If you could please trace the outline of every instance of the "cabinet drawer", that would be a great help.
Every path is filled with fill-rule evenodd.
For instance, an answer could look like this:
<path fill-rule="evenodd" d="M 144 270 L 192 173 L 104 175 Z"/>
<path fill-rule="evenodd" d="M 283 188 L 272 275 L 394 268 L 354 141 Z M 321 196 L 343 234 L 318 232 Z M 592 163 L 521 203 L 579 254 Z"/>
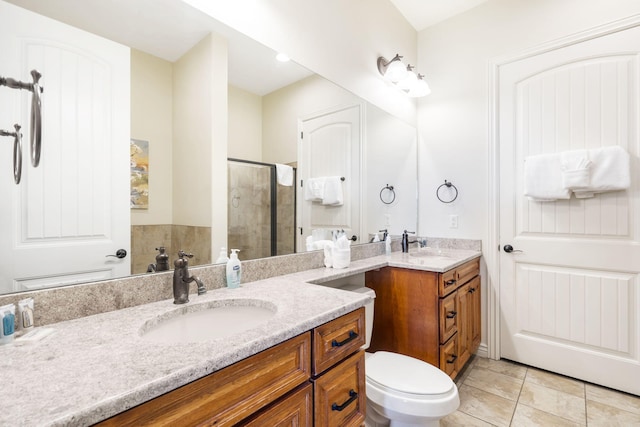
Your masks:
<path fill-rule="evenodd" d="M 312 387 L 312 383 L 307 383 L 292 394 L 262 412 L 249 420 L 239 424 L 240 426 L 249 427 L 262 427 L 266 426 L 281 427 L 313 427 L 313 408 Z"/>
<path fill-rule="evenodd" d="M 458 343 L 458 337 L 456 333 L 447 343 L 440 346 L 440 369 L 443 371 L 453 379 L 457 376 L 458 372 L 456 366 L 457 353 Z"/>
<path fill-rule="evenodd" d="M 365 363 L 364 350 L 355 354 L 314 381 L 314 401 L 315 427 L 341 427 L 360 426 L 364 423 L 366 402 L 365 385 Z"/>
<path fill-rule="evenodd" d="M 139 426 L 202 425 L 231 426 L 260 410 L 305 382 L 310 378 L 310 365 L 311 333 L 307 332 L 209 375 L 106 420 L 97 425 L 104 426 Z"/>
<path fill-rule="evenodd" d="M 365 344 L 365 327 L 364 308 L 360 308 L 339 318 L 318 327 L 313 330 L 313 352 L 312 371 L 313 375 L 318 375 L 324 371 L 356 351 Z"/>
<path fill-rule="evenodd" d="M 456 268 L 456 279 L 458 284 L 460 285 L 464 284 L 479 274 L 479 257 Z"/>
<path fill-rule="evenodd" d="M 458 285 L 456 274 L 456 270 L 453 269 L 446 272 L 439 274 L 439 296 L 443 297 L 454 291 Z"/>
<path fill-rule="evenodd" d="M 439 301 L 439 305 L 440 343 L 443 344 L 451 338 L 458 330 L 458 311 L 456 293 L 452 293 Z"/>

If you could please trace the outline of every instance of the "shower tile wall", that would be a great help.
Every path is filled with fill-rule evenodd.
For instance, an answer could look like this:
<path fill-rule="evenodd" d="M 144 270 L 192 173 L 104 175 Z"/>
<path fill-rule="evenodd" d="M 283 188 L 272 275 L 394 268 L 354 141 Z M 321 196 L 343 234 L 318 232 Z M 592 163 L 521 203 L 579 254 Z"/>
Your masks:
<path fill-rule="evenodd" d="M 188 262 L 192 266 L 211 263 L 211 227 L 203 227 L 166 224 L 164 225 L 149 225 L 131 226 L 131 270 L 133 274 L 145 273 L 149 264 L 155 263 L 155 258 L 158 253 L 155 248 L 164 246 L 172 264 L 177 257 L 177 252 L 181 249 L 195 256 Z"/>
<path fill-rule="evenodd" d="M 239 256 L 241 260 L 255 259 L 270 256 L 270 243 L 271 239 L 270 220 L 270 168 L 228 162 L 229 175 L 228 180 L 229 184 L 228 203 L 228 249 L 240 249 Z"/>
<path fill-rule="evenodd" d="M 277 255 L 284 255 L 294 253 L 295 231 L 295 185 L 289 187 L 278 185 L 277 190 Z"/>

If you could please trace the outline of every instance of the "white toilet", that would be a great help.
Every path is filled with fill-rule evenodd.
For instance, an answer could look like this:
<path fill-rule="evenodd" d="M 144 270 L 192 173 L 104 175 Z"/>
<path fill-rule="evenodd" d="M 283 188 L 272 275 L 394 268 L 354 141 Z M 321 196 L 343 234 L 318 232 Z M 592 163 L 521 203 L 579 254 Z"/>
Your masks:
<path fill-rule="evenodd" d="M 429 363 L 407 356 L 390 352 L 381 351 L 374 353 L 366 353 L 365 366 L 366 378 L 367 412 L 366 427 L 438 427 L 440 419 L 456 411 L 460 403 L 457 387 L 448 375 Z M 373 327 L 374 301 L 365 306 L 366 328 L 366 342 L 363 348 L 369 347 Z M 365 287 L 349 285 L 340 288 L 344 290 L 365 293 L 375 299 L 375 291 Z"/>

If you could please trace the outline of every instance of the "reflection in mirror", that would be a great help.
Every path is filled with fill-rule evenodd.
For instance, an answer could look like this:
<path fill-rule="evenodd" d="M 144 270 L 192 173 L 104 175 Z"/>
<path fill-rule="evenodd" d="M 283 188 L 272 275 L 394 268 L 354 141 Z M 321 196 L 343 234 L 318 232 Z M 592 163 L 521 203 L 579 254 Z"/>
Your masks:
<path fill-rule="evenodd" d="M 15 0 L 10 1 L 83 29 L 70 33 L 74 44 L 87 37 L 93 45 L 66 50 L 91 53 L 87 57 L 99 65 L 107 53 L 124 59 L 126 75 L 100 81 L 100 66 L 94 65 L 93 80 L 79 79 L 91 86 L 78 85 L 70 92 L 71 78 L 47 63 L 45 75 L 43 161 L 39 169 L 28 168 L 23 187 L 14 188 L 0 182 L 2 194 L 11 194 L 12 202 L 4 205 L 2 235 L 14 235 L 19 243 L 15 245 L 7 239 L 0 246 L 0 293 L 4 293 L 99 280 L 145 272 L 155 260 L 157 247 L 166 246 L 171 268 L 179 248 L 194 254 L 191 265 L 210 263 L 221 248 L 212 246 L 212 216 L 221 209 L 229 214 L 228 248 L 239 246 L 241 260 L 305 250 L 299 241 L 312 234 L 313 226 L 300 230 L 302 216 L 312 203 L 303 199 L 299 184 L 301 177 L 314 177 L 311 161 L 301 160 L 299 131 L 304 124 L 325 114 L 354 107 L 357 112 L 359 134 L 357 154 L 349 159 L 355 170 L 347 200 L 359 221 L 357 243 L 366 243 L 370 235 L 385 227 L 397 235 L 405 228 L 415 229 L 417 218 L 417 194 L 415 130 L 332 83 L 299 67 L 292 78 L 282 64 L 272 73 L 265 64 L 256 62 L 261 56 L 273 59 L 275 53 L 177 1 L 154 2 L 150 0 L 119 3 L 116 9 L 103 0 L 54 0 L 49 1 Z M 277 183 L 278 207 L 273 224 L 260 223 L 261 230 L 274 228 L 277 241 L 273 250 L 270 237 L 257 237 L 255 231 L 243 232 L 244 225 L 231 222 L 241 217 L 233 212 L 253 213 L 257 199 L 272 199 L 253 192 L 266 184 L 262 177 L 251 189 L 232 186 L 244 178 L 233 178 L 230 161 L 228 194 L 211 193 L 210 118 L 197 107 L 208 102 L 199 86 L 203 83 L 198 65 L 211 61 L 211 50 L 221 38 L 228 40 L 228 157 L 240 160 L 297 167 L 297 178 L 289 189 Z M 147 209 L 129 209 L 129 139 L 149 142 L 149 204 Z M 7 6 L 24 11 L 1 0 L 3 54 L 16 44 L 22 29 L 45 28 L 40 24 L 25 24 L 22 17 L 13 20 L 5 13 Z M 106 97 L 108 109 L 72 108 L 74 116 L 56 111 L 57 105 L 76 94 L 95 93 Z M 10 117 L 26 102 L 16 93 L 0 101 L 0 112 Z M 399 198 L 387 206 L 379 200 L 380 187 L 394 184 Z M 0 74 L 22 74 L 19 62 L 3 58 Z M 91 256 L 98 267 L 85 265 L 89 247 L 99 240 L 105 244 Z M 106 209 L 116 206 L 125 212 L 126 219 L 115 219 Z M 79 116 L 85 116 L 84 123 L 100 123 L 101 129 L 78 128 Z M 123 260 L 107 256 L 124 247 L 132 255 Z M 283 79 L 267 89 L 255 84 L 270 81 L 271 73 Z M 71 219 L 80 225 L 76 235 L 69 234 L 65 222 Z M 65 252 L 79 236 L 88 237 L 81 247 Z M 39 260 L 13 248 L 38 249 Z M 58 181 L 73 185 L 50 191 L 50 184 Z M 342 160 L 347 154 L 333 150 L 326 154 Z M 48 235 L 44 232 L 55 220 L 60 226 Z M 345 222 L 325 223 L 321 227 L 345 227 Z M 89 153 L 89 140 L 103 143 Z M 43 224 L 43 230 L 31 230 L 27 224 Z M 126 239 L 112 236 L 118 228 L 125 233 Z M 70 202 L 63 201 L 69 194 L 81 194 Z M 114 129 L 115 122 L 124 123 L 124 131 Z M 53 162 L 64 151 L 65 162 Z M 78 170 L 71 179 L 64 179 L 71 170 Z M 124 141 L 116 151 L 112 141 Z M 41 270 L 40 266 L 56 267 L 51 271 Z M 75 149 L 65 144 L 76 140 Z M 118 184 L 118 191 L 105 184 Z M 245 223 L 259 223 L 244 217 Z M 127 267 L 118 272 L 111 267 Z M 90 64 L 84 56 L 80 62 Z"/>

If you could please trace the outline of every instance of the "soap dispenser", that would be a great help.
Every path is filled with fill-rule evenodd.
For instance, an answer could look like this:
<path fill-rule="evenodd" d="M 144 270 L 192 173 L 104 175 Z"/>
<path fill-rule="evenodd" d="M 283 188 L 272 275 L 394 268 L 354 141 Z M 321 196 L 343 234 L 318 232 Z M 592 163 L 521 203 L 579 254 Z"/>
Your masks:
<path fill-rule="evenodd" d="M 231 249 L 231 254 L 226 266 L 226 279 L 228 288 L 238 288 L 241 282 L 241 277 L 242 269 L 241 262 L 238 257 L 239 249 Z"/>
<path fill-rule="evenodd" d="M 224 264 L 228 262 L 229 261 L 229 257 L 227 256 L 226 247 L 221 247 L 219 255 L 215 263 L 216 264 Z"/>

